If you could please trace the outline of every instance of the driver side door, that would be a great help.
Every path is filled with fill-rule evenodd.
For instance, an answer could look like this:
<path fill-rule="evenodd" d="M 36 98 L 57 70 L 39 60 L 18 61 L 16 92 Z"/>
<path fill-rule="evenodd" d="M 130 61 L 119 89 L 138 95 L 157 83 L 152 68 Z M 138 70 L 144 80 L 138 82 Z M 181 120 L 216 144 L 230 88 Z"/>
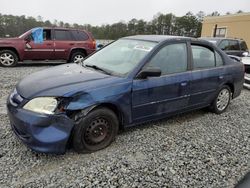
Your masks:
<path fill-rule="evenodd" d="M 54 40 L 52 40 L 52 33 L 50 29 L 44 29 L 43 32 L 43 42 L 40 44 L 35 43 L 31 33 L 28 37 L 29 39 L 26 43 L 25 41 L 24 59 L 25 60 L 53 60 L 54 58 Z"/>
<path fill-rule="evenodd" d="M 144 121 L 160 117 L 170 113 L 176 112 L 188 106 L 189 96 L 189 91 L 191 76 L 191 72 L 188 67 L 188 57 L 187 44 L 185 42 L 181 43 L 170 44 L 163 47 L 156 54 L 150 61 L 149 63 L 144 66 L 148 67 L 156 67 L 160 68 L 162 72 L 160 77 L 149 77 L 145 79 L 134 79 L 132 89 L 132 118 L 135 123 Z"/>

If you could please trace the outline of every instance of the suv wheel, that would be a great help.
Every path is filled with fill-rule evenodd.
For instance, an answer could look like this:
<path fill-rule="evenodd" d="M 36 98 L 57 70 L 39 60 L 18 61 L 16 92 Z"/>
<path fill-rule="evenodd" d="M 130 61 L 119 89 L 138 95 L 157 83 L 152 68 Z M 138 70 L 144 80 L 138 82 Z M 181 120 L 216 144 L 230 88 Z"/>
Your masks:
<path fill-rule="evenodd" d="M 232 96 L 231 91 L 231 89 L 227 86 L 226 85 L 222 87 L 219 91 L 213 103 L 212 104 L 212 111 L 216 113 L 216 114 L 220 114 L 224 112 L 227 108 L 230 102 Z"/>
<path fill-rule="evenodd" d="M 69 61 L 75 63 L 79 63 L 83 62 L 84 58 L 85 58 L 85 54 L 83 52 L 77 51 L 78 52 L 74 52 L 71 57 L 71 61 Z"/>
<path fill-rule="evenodd" d="M 92 111 L 88 114 L 85 116 L 80 113 L 75 116 L 75 125 L 73 130 L 73 134 L 72 142 L 74 150 L 80 153 L 88 153 L 102 149 L 106 147 L 111 144 L 118 132 L 119 127 L 119 123 L 117 117 L 114 112 L 110 110 L 107 108 L 99 108 L 97 109 Z"/>
<path fill-rule="evenodd" d="M 18 61 L 18 57 L 17 56 L 13 51 L 9 50 L 3 50 L 1 51 L 0 52 L 0 64 L 1 66 L 10 67 L 16 66 Z"/>

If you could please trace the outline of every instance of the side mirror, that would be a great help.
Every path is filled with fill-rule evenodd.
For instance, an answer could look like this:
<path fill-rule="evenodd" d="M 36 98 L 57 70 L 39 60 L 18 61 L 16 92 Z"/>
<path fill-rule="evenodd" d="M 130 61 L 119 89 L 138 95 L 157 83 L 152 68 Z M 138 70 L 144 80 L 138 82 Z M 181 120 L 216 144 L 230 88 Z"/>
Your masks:
<path fill-rule="evenodd" d="M 249 52 L 244 52 L 243 51 L 242 56 L 247 57 L 249 54 Z"/>
<path fill-rule="evenodd" d="M 29 43 L 31 40 L 31 35 L 27 35 L 29 36 L 26 36 L 24 40 L 27 42 L 25 43 Z"/>
<path fill-rule="evenodd" d="M 145 67 L 147 68 L 143 68 L 139 73 L 137 77 L 137 78 L 142 79 L 146 79 L 148 77 L 159 77 L 161 74 L 161 69 L 157 67 Z"/>

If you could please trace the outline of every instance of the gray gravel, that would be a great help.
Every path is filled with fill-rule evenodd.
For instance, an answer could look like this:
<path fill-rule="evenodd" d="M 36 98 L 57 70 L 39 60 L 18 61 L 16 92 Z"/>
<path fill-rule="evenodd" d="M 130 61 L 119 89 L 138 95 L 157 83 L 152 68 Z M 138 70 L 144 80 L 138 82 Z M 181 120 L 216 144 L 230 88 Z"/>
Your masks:
<path fill-rule="evenodd" d="M 106 149 L 90 154 L 78 154 L 72 151 L 68 151 L 65 155 L 52 155 L 38 154 L 25 147 L 15 136 L 11 131 L 8 119 L 4 108 L 6 96 L 20 79 L 31 73 L 49 67 L 44 65 L 42 66 L 30 66 L 11 68 L 0 68 L 0 120 L 0 187 L 110 187 L 227 187 L 233 187 L 246 172 L 250 170 L 250 90 L 244 90 L 239 98 L 233 100 L 227 112 L 221 115 L 216 115 L 212 113 L 202 110 L 184 114 L 160 121 L 154 122 L 128 129 L 120 133 L 114 143 Z"/>

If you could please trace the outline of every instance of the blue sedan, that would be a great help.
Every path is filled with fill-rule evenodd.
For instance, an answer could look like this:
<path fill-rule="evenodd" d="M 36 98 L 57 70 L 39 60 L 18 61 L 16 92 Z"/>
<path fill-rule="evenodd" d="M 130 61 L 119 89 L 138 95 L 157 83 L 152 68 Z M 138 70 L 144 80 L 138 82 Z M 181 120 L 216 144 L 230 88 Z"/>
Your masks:
<path fill-rule="evenodd" d="M 7 100 L 8 115 L 12 129 L 21 140 L 29 147 L 38 152 L 63 154 L 68 147 L 73 147 L 77 152 L 87 153 L 102 149 L 111 144 L 117 134 L 119 129 L 140 124 L 147 121 L 160 119 L 176 114 L 207 107 L 217 114 L 223 113 L 227 108 L 231 100 L 240 95 L 244 80 L 244 68 L 243 64 L 232 60 L 221 50 L 208 42 L 196 39 L 183 37 L 150 35 L 146 36 L 133 36 L 120 39 L 110 44 L 86 59 L 80 64 L 68 64 L 56 66 L 30 75 L 19 82 Z"/>

